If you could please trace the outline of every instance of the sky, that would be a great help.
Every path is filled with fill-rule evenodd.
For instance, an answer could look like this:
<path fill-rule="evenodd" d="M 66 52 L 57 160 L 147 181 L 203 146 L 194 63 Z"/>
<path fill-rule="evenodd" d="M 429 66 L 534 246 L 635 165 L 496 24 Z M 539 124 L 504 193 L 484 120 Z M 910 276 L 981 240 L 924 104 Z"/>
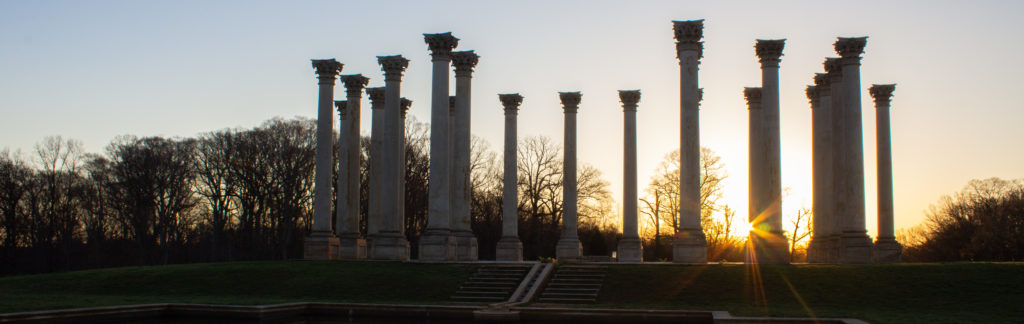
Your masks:
<path fill-rule="evenodd" d="M 1019 55 L 1024 51 L 1024 2 L 1014 1 L 707 1 L 202 1 L 0 1 L 0 147 L 31 155 L 35 143 L 52 134 L 81 140 L 87 151 L 99 153 L 117 135 L 186 137 L 229 127 L 251 127 L 273 117 L 316 116 L 317 84 L 309 59 L 334 58 L 345 64 L 342 74 L 360 73 L 371 78 L 370 86 L 383 86 L 383 76 L 374 56 L 400 54 L 411 60 L 403 80 L 402 95 L 414 101 L 410 114 L 419 121 L 430 121 L 430 56 L 421 34 L 450 31 L 461 40 L 456 50 L 475 50 L 481 57 L 473 77 L 472 132 L 501 154 L 503 113 L 497 94 L 518 92 L 525 97 L 519 113 L 519 137 L 546 136 L 561 143 L 563 115 L 556 92 L 581 91 L 583 95 L 578 116 L 578 159 L 603 171 L 619 207 L 622 200 L 622 112 L 616 89 L 640 89 L 643 95 L 638 108 L 638 176 L 641 194 L 664 155 L 679 147 L 679 78 L 671 20 L 705 19 L 705 49 L 699 76 L 704 93 L 700 120 L 701 144 L 721 156 L 728 176 L 722 200 L 744 218 L 747 204 L 747 111 L 741 88 L 760 84 L 760 70 L 753 46 L 756 39 L 787 38 L 780 71 L 782 174 L 785 217 L 811 205 L 811 113 L 804 91 L 826 56 L 836 56 L 831 45 L 837 36 L 869 36 L 861 66 L 867 226 L 872 237 L 876 229 L 875 112 L 867 88 L 873 83 L 898 83 L 892 102 L 892 123 L 895 220 L 897 230 L 922 223 L 926 209 L 943 195 L 959 191 L 969 180 L 993 177 L 1024 178 L 1024 103 Z M 369 134 L 369 118 L 362 118 L 362 131 Z"/>

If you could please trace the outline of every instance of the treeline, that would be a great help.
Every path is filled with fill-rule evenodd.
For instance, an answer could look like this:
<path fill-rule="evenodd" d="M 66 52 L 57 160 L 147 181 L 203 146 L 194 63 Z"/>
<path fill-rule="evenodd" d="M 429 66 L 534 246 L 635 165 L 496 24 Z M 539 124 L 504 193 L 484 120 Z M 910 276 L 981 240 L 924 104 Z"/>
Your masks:
<path fill-rule="evenodd" d="M 308 119 L 272 119 L 252 129 L 227 129 L 184 138 L 121 136 L 110 143 L 103 154 L 85 153 L 79 141 L 52 137 L 44 140 L 29 154 L 0 151 L 0 273 L 30 273 L 128 265 L 301 258 L 302 240 L 310 229 L 315 149 L 315 122 Z M 522 139 L 519 159 L 520 231 L 526 258 L 553 257 L 562 215 L 561 200 L 561 148 L 542 136 Z M 501 201 L 501 159 L 481 140 L 474 138 L 472 153 L 472 226 L 479 240 L 481 259 L 493 258 L 495 244 L 500 237 Z M 587 254 L 610 255 L 617 237 L 608 185 L 597 169 L 584 164 L 579 171 L 580 233 Z M 415 257 L 419 234 L 426 226 L 429 157 L 428 126 L 410 119 L 407 128 L 405 229 Z M 368 138 L 362 138 L 363 150 L 361 185 L 363 228 L 365 234 Z"/>
<path fill-rule="evenodd" d="M 953 261 L 1024 261 L 1024 180 L 1004 180 L 996 178 L 982 180 L 971 180 L 961 192 L 941 198 L 938 204 L 931 207 L 923 224 L 900 232 L 897 238 L 904 246 L 903 261 L 930 262 Z"/>

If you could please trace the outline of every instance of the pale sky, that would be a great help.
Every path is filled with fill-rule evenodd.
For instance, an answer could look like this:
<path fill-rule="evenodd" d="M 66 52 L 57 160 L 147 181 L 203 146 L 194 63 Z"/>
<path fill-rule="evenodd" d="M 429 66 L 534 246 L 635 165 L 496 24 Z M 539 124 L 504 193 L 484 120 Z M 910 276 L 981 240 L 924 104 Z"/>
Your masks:
<path fill-rule="evenodd" d="M 412 61 L 403 81 L 403 96 L 414 100 L 411 115 L 422 121 L 429 121 L 430 59 L 422 34 L 450 31 L 462 40 L 457 50 L 476 50 L 481 57 L 473 78 L 472 131 L 501 152 L 503 116 L 497 93 L 518 92 L 525 97 L 519 116 L 519 137 L 542 135 L 562 142 L 562 116 L 557 91 L 582 91 L 578 139 L 579 160 L 602 170 L 620 207 L 622 182 L 622 115 L 616 89 L 640 89 L 638 167 L 641 192 L 664 155 L 679 146 L 678 64 L 675 57 L 671 20 L 705 19 L 705 49 L 699 84 L 706 90 L 701 112 L 701 143 L 720 154 L 728 172 L 724 201 L 745 217 L 747 194 L 747 111 L 741 88 L 760 85 L 760 71 L 753 47 L 756 38 L 787 38 L 780 72 L 783 185 L 792 191 L 783 202 L 784 215 L 793 215 L 799 207 L 811 205 L 810 109 L 803 91 L 826 56 L 836 56 L 831 45 L 837 36 L 869 36 L 861 68 L 868 231 L 873 236 L 876 229 L 874 107 L 866 88 L 873 83 L 897 83 L 892 112 L 896 229 L 920 224 L 924 211 L 942 195 L 959 191 L 971 178 L 1024 178 L 1024 96 L 1020 53 L 1024 53 L 1024 1 L 792 1 L 780 3 L 760 1 L 377 1 L 0 1 L 0 147 L 31 153 L 34 143 L 51 134 L 82 140 L 87 151 L 99 153 L 117 134 L 187 136 L 228 127 L 251 127 L 273 117 L 315 116 L 317 89 L 310 58 L 336 58 L 345 64 L 343 74 L 361 73 L 371 78 L 370 86 L 383 86 L 383 76 L 374 56 L 401 54 Z M 369 133 L 369 118 L 362 119 L 363 133 Z"/>

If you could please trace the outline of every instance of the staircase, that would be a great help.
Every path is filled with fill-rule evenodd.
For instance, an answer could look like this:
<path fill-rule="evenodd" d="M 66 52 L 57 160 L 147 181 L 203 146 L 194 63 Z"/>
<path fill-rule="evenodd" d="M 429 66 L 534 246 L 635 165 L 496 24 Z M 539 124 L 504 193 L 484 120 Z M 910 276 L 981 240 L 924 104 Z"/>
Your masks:
<path fill-rule="evenodd" d="M 602 286 L 606 271 L 606 267 L 594 265 L 565 265 L 559 266 L 555 274 L 548 283 L 539 299 L 539 302 L 564 304 L 575 303 L 594 303 Z"/>
<path fill-rule="evenodd" d="M 488 265 L 480 267 L 466 282 L 462 284 L 451 299 L 458 302 L 479 303 L 494 303 L 506 301 L 517 288 L 531 267 L 529 264 L 509 264 L 507 265 Z"/>

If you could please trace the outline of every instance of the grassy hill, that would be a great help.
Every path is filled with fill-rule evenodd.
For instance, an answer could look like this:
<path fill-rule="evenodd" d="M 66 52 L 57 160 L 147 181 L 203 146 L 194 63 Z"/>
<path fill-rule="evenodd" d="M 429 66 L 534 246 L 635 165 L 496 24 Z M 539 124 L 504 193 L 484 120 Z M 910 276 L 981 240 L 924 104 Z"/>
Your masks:
<path fill-rule="evenodd" d="M 118 268 L 0 278 L 0 313 L 52 309 L 167 302 L 253 305 L 305 301 L 436 304 L 446 302 L 456 289 L 475 269 L 476 265 L 458 264 L 406 264 L 395 262 L 289 261 L 218 263 Z"/>
<path fill-rule="evenodd" d="M 852 266 L 819 265 L 763 266 L 758 269 L 740 264 L 697 266 L 662 265 L 658 266 L 619 265 L 609 267 L 608 276 L 599 298 L 602 307 L 728 310 L 734 315 L 759 316 L 828 317 L 853 317 L 877 323 L 1008 323 L 1024 321 L 1024 263 L 953 263 L 945 264 L 856 265 Z"/>
<path fill-rule="evenodd" d="M 997 323 L 1022 322 L 1024 314 L 1024 263 L 952 263 L 946 264 L 862 265 L 858 266 L 806 265 L 752 267 L 740 264 L 693 266 L 671 265 L 611 265 L 597 304 L 586 307 L 722 310 L 741 316 L 852 317 L 876 323 Z M 253 305 L 303 301 L 428 304 L 445 304 L 456 289 L 478 266 L 469 264 L 430 264 L 383 262 L 299 261 L 270 261 L 119 268 L 0 278 L 0 313 L 50 309 L 165 302 Z"/>

